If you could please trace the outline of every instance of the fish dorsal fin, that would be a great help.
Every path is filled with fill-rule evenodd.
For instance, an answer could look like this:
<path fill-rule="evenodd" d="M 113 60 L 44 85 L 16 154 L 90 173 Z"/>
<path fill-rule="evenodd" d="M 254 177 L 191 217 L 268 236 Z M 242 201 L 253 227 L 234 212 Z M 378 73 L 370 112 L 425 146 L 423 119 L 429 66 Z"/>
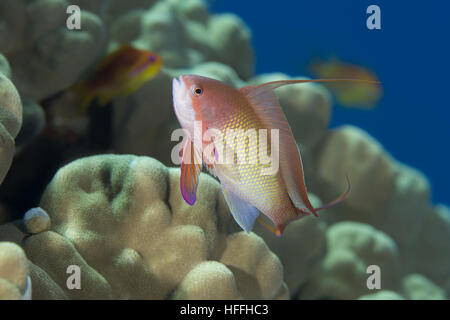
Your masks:
<path fill-rule="evenodd" d="M 181 164 L 180 187 L 181 193 L 185 201 L 191 206 L 195 203 L 196 199 L 196 193 L 198 185 L 199 180 L 199 176 L 201 172 L 202 168 L 202 161 L 201 152 L 196 149 L 190 138 L 186 137 L 183 146 L 181 158 Z"/>
<path fill-rule="evenodd" d="M 244 94 L 251 106 L 265 126 L 269 129 L 279 129 L 279 159 L 281 174 L 286 186 L 286 189 L 292 202 L 296 208 L 316 215 L 315 211 L 310 202 L 307 195 L 304 177 L 301 157 L 290 127 L 273 90 L 281 86 L 294 83 L 295 79 L 285 81 L 277 81 L 255 86 L 246 86 L 240 89 L 240 92 Z"/>
<path fill-rule="evenodd" d="M 228 184 L 221 183 L 224 196 L 232 214 L 234 218 L 239 225 L 246 233 L 250 233 L 253 228 L 255 221 L 258 217 L 260 213 L 257 208 L 256 208 L 246 201 L 242 199 L 232 191 L 233 190 L 226 185 Z"/>

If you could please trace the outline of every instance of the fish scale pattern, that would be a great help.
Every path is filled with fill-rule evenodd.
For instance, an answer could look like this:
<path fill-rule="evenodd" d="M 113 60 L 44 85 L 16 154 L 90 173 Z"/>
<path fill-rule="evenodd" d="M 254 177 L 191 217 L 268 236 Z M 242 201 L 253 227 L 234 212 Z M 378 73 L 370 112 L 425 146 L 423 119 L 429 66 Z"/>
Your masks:
<path fill-rule="evenodd" d="M 291 220 L 295 215 L 295 210 L 282 182 L 282 180 L 279 170 L 275 174 L 269 175 L 262 173 L 263 169 L 270 167 L 271 163 L 267 163 L 261 158 L 260 152 L 264 157 L 265 145 L 267 145 L 266 157 L 270 156 L 271 150 L 270 135 L 267 133 L 267 144 L 261 138 L 265 135 L 260 136 L 260 129 L 265 129 L 251 107 L 246 105 L 238 107 L 223 124 L 220 129 L 223 135 L 222 140 L 224 148 L 222 158 L 225 162 L 230 176 L 238 180 L 233 182 L 233 191 L 241 198 L 249 202 L 273 221 L 278 227 L 286 224 L 286 220 Z M 229 160 L 234 160 L 231 164 Z"/>

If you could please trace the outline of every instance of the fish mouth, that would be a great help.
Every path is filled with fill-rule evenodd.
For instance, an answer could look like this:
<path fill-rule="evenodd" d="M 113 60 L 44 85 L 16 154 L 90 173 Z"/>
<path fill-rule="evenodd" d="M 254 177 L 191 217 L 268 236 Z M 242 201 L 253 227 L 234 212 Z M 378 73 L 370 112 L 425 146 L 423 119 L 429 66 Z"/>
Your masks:
<path fill-rule="evenodd" d="M 186 86 L 181 75 L 178 77 L 174 77 L 172 83 L 172 87 L 173 105 L 175 112 L 178 116 L 179 111 L 183 109 L 184 105 L 186 105 Z"/>

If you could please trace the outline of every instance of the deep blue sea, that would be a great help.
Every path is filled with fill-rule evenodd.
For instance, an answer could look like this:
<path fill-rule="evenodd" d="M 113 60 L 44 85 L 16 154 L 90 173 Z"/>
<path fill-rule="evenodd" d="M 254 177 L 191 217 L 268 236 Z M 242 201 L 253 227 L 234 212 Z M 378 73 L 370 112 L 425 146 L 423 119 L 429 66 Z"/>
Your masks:
<path fill-rule="evenodd" d="M 283 72 L 292 75 L 309 75 L 307 67 L 312 58 L 335 56 L 344 61 L 364 66 L 374 71 L 382 82 L 384 94 L 377 107 L 370 111 L 334 107 L 330 126 L 335 127 L 344 124 L 352 124 L 362 128 L 378 139 L 395 158 L 425 173 L 431 182 L 433 202 L 450 204 L 450 149 L 450 105 L 449 101 L 450 83 L 450 40 L 450 1 L 439 0 L 429 1 L 399 1 L 331 0 L 325 1 L 281 0 L 274 1 L 212 0 L 209 8 L 213 13 L 232 12 L 240 16 L 253 32 L 253 45 L 256 55 L 256 73 Z M 366 27 L 367 7 L 372 4 L 379 5 L 381 12 L 381 30 L 370 30 Z"/>

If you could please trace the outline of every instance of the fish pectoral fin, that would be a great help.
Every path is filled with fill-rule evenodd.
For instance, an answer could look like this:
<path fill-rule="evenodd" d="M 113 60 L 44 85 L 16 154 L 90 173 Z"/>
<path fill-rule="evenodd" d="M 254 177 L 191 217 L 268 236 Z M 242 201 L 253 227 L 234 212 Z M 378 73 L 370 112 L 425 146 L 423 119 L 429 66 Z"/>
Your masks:
<path fill-rule="evenodd" d="M 196 193 L 198 185 L 199 180 L 199 176 L 201 172 L 202 166 L 202 160 L 201 153 L 196 149 L 191 141 L 187 138 L 184 144 L 182 152 L 181 163 L 180 188 L 183 199 L 191 206 L 195 203 L 196 199 Z"/>
<path fill-rule="evenodd" d="M 255 221 L 261 213 L 252 205 L 246 201 L 242 199 L 228 188 L 222 184 L 222 190 L 226 201 L 232 214 L 234 219 L 239 225 L 246 233 L 250 233 L 253 228 Z"/>

